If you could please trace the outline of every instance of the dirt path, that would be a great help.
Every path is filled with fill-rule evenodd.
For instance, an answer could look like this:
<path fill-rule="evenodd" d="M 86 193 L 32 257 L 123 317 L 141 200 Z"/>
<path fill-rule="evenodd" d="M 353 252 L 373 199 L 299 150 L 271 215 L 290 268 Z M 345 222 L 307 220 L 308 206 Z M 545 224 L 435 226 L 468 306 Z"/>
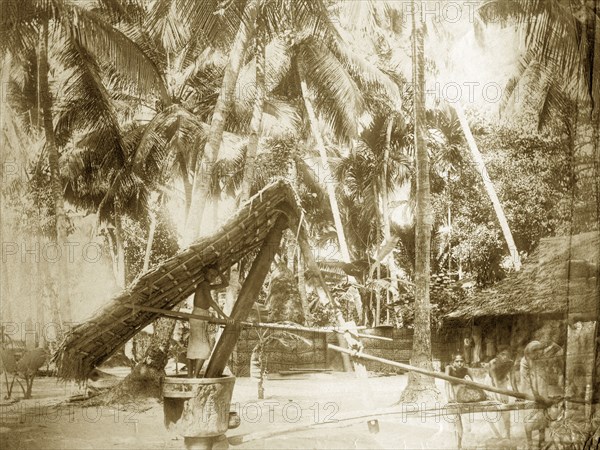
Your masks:
<path fill-rule="evenodd" d="M 240 414 L 241 426 L 228 432 L 228 437 L 255 435 L 259 432 L 281 430 L 339 420 L 336 424 L 320 425 L 299 431 L 256 439 L 231 448 L 247 449 L 266 448 L 282 449 L 297 448 L 455 448 L 452 418 L 444 419 L 407 414 L 417 406 L 405 406 L 406 414 L 384 416 L 379 419 L 380 433 L 371 435 L 365 421 L 340 421 L 345 418 L 366 411 L 360 394 L 361 383 L 343 373 L 311 375 L 308 379 L 282 379 L 266 381 L 266 400 L 256 401 L 256 382 L 247 378 L 236 379 L 232 408 Z M 39 378 L 34 386 L 34 398 L 0 407 L 0 446 L 3 450 L 30 449 L 183 449 L 183 442 L 180 437 L 169 434 L 164 428 L 162 406 L 158 402 L 144 405 L 144 410 L 135 405 L 128 405 L 127 411 L 104 407 L 83 407 L 61 403 L 67 398 L 81 392 L 75 385 L 58 384 L 51 378 Z M 372 377 L 370 383 L 375 403 L 382 408 L 390 407 L 397 399 L 406 382 L 406 376 Z M 464 440 L 465 447 L 481 444 L 494 436 L 481 414 L 474 416 Z M 523 426 L 513 424 L 513 435 L 522 443 Z"/>

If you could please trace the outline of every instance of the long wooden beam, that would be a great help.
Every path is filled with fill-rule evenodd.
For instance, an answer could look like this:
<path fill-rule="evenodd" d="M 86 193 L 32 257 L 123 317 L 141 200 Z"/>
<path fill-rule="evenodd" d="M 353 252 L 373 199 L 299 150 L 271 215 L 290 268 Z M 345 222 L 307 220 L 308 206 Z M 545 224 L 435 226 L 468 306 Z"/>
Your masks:
<path fill-rule="evenodd" d="M 291 332 L 297 331 L 317 333 L 345 333 L 346 329 L 335 327 L 310 327 L 299 325 L 288 325 L 276 323 L 255 322 L 243 321 L 235 321 L 233 325 L 245 328 L 257 328 L 290 331 Z M 168 318 L 179 319 L 200 319 L 212 324 L 225 325 L 232 325 L 225 319 L 216 317 L 163 309 L 159 308 L 126 304 L 125 306 L 132 309 L 147 312 L 153 312 Z M 393 341 L 393 339 L 387 337 L 357 333 L 358 336 L 362 338 L 387 341 Z"/>
<path fill-rule="evenodd" d="M 451 383 L 460 384 L 521 399 L 535 402 L 553 404 L 546 399 L 527 394 L 499 388 L 492 386 L 476 382 L 450 376 L 443 373 L 431 371 L 414 366 L 362 353 L 356 353 L 350 350 L 330 344 L 327 347 L 338 352 L 345 353 L 357 358 L 374 361 L 402 369 L 406 371 L 410 371 L 451 382 Z"/>
<path fill-rule="evenodd" d="M 245 321 L 261 289 L 275 255 L 279 251 L 283 230 L 287 227 L 288 221 L 287 217 L 281 214 L 266 237 L 258 254 L 255 258 L 251 268 L 243 284 L 230 316 L 235 321 Z M 241 330 L 239 327 L 229 325 L 225 327 L 214 349 L 209 361 L 205 377 L 213 378 L 221 375 L 236 344 Z"/>

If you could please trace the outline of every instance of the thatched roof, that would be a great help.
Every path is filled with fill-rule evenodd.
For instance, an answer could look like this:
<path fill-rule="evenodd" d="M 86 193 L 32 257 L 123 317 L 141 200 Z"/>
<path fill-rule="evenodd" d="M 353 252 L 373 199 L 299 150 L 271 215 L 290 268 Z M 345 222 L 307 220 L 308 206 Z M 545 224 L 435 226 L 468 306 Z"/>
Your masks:
<path fill-rule="evenodd" d="M 132 310 L 128 305 L 140 305 L 164 309 L 171 309 L 191 295 L 199 282 L 203 280 L 205 267 L 215 265 L 221 272 L 226 270 L 254 250 L 259 248 L 280 215 L 288 216 L 288 227 L 298 227 L 300 204 L 294 190 L 287 182 L 280 180 L 269 185 L 246 202 L 222 228 L 210 236 L 196 241 L 186 249 L 140 276 L 129 287 L 94 314 L 92 318 L 76 327 L 69 332 L 55 357 L 59 376 L 68 379 L 85 379 L 95 366 L 100 364 L 138 332 L 159 317 L 157 313 Z"/>
<path fill-rule="evenodd" d="M 598 263 L 600 252 L 599 232 L 589 232 L 577 235 L 542 239 L 539 245 L 522 266 L 521 271 L 510 275 L 489 289 L 479 291 L 449 314 L 447 318 L 464 319 L 486 316 L 555 314 L 576 313 L 587 315 L 597 313 L 599 299 L 597 283 L 598 277 Z"/>

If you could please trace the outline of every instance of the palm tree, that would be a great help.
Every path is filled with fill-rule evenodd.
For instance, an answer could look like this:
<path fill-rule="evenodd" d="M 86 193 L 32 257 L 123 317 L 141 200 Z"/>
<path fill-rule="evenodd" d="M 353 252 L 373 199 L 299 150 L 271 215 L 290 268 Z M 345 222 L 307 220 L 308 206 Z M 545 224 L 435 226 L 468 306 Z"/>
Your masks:
<path fill-rule="evenodd" d="M 256 27 L 256 19 L 260 13 L 271 33 L 282 33 L 300 29 L 314 36 L 326 36 L 332 32 L 332 27 L 327 9 L 322 1 L 299 1 L 281 0 L 274 2 L 263 2 L 259 0 L 250 0 L 245 5 L 238 30 L 230 52 L 230 57 L 225 73 L 218 100 L 213 113 L 209 135 L 210 137 L 204 149 L 202 160 L 198 160 L 194 174 L 194 189 L 192 199 L 192 212 L 188 221 L 188 239 L 197 236 L 199 228 L 199 223 L 210 188 L 210 177 L 206 176 L 212 169 L 218 157 L 220 139 L 225 127 L 225 122 L 231 111 L 236 84 L 249 46 L 250 38 Z"/>
<path fill-rule="evenodd" d="M 230 52 L 229 61 L 225 69 L 221 90 L 213 112 L 208 138 L 202 154 L 202 158 L 198 158 L 194 172 L 194 178 L 190 213 L 187 220 L 186 231 L 186 238 L 189 242 L 199 236 L 204 207 L 210 190 L 210 181 L 209 174 L 218 157 L 222 136 L 225 129 L 225 124 L 234 99 L 234 92 L 238 76 L 244 61 L 250 37 L 254 29 L 256 18 L 260 4 L 260 0 L 249 0 L 244 9 L 236 36 Z"/>
<path fill-rule="evenodd" d="M 430 276 L 431 235 L 433 223 L 433 217 L 430 193 L 429 168 L 429 157 L 426 144 L 425 87 L 424 24 L 422 17 L 415 18 L 416 14 L 412 14 L 413 27 L 412 36 L 413 81 L 414 97 L 414 118 L 415 128 L 414 132 L 416 163 L 416 215 L 415 260 L 415 308 L 413 344 L 410 363 L 415 366 L 432 370 L 431 329 L 429 288 Z M 420 401 L 435 402 L 439 400 L 439 393 L 432 378 L 410 372 L 408 384 L 402 393 L 400 401 L 407 402 Z"/>
<path fill-rule="evenodd" d="M 479 7 L 479 15 L 486 22 L 501 20 L 504 24 L 512 20 L 524 33 L 526 50 L 521 59 L 519 71 L 506 88 L 505 101 L 509 98 L 524 81 L 528 83 L 525 102 L 532 104 L 539 114 L 541 127 L 552 113 L 559 113 L 567 131 L 572 136 L 577 166 L 581 172 L 591 171 L 600 149 L 600 134 L 597 125 L 600 121 L 600 37 L 599 0 L 577 3 L 566 0 L 514 0 L 510 2 L 488 0 Z M 590 197 L 588 212 L 596 223 L 599 219 L 594 204 L 598 204 L 598 199 Z M 597 185 L 598 173 L 592 173 L 588 178 L 594 180 L 588 188 L 598 192 Z M 563 114 L 570 109 L 569 103 L 576 103 L 575 114 Z M 594 147 L 593 156 L 587 149 Z"/>
<path fill-rule="evenodd" d="M 261 132 L 266 92 L 265 75 L 265 56 L 266 38 L 262 24 L 263 19 L 259 17 L 255 37 L 255 97 L 250 128 L 250 135 L 246 153 L 246 159 L 239 201 L 243 204 L 250 196 L 251 185 L 254 176 L 256 156 Z"/>
<path fill-rule="evenodd" d="M 11 54 L 15 64 L 22 64 L 23 58 L 32 51 L 37 51 L 39 90 L 39 104 L 42 111 L 47 157 L 50 174 L 56 224 L 56 242 L 61 249 L 67 238 L 67 221 L 62 194 L 59 148 L 61 144 L 54 129 L 54 100 L 50 84 L 50 54 L 52 45 L 59 42 L 63 49 L 63 55 L 67 55 L 78 78 L 80 88 L 89 92 L 94 90 L 98 97 L 104 90 L 94 60 L 102 57 L 121 73 L 136 79 L 138 86 L 147 91 L 160 90 L 160 77 L 155 68 L 134 43 L 100 16 L 68 0 L 48 0 L 39 2 L 31 0 L 20 2 L 10 0 L 3 3 L 0 55 Z M 71 312 L 68 291 L 66 258 L 59 258 L 59 295 L 62 300 L 65 320 L 69 321 Z M 102 111 L 105 106 L 102 102 L 95 102 L 94 112 Z M 88 114 L 86 118 L 90 121 L 99 117 Z"/>
<path fill-rule="evenodd" d="M 364 129 L 353 150 L 348 156 L 341 158 L 335 167 L 335 177 L 338 183 L 337 191 L 348 226 L 348 238 L 356 260 L 369 262 L 368 274 L 363 277 L 363 282 L 370 283 L 376 272 L 379 280 L 381 272 L 380 264 L 398 243 L 397 226 L 392 227 L 389 208 L 389 198 L 396 188 L 407 181 L 410 177 L 412 164 L 407 146 L 408 130 L 402 118 L 384 110 L 377 113 L 370 127 Z M 395 292 L 397 269 L 391 257 L 386 263 L 389 282 L 375 282 L 376 286 L 387 285 L 386 297 Z M 380 288 L 376 288 L 375 292 L 377 299 L 377 311 L 381 310 Z M 373 315 L 375 325 L 379 325 L 380 315 L 375 311 Z M 395 117 L 396 120 L 390 120 L 390 116 Z M 392 127 L 394 121 L 398 126 Z"/>

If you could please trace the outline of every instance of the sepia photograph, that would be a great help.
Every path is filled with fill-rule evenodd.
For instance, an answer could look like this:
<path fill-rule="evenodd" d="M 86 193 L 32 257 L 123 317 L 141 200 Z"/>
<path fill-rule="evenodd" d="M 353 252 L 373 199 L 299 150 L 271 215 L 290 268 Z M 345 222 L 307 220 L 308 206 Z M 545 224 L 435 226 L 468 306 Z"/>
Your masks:
<path fill-rule="evenodd" d="M 0 0 L 0 447 L 4 450 L 447 449 L 600 450 L 600 0 Z"/>

